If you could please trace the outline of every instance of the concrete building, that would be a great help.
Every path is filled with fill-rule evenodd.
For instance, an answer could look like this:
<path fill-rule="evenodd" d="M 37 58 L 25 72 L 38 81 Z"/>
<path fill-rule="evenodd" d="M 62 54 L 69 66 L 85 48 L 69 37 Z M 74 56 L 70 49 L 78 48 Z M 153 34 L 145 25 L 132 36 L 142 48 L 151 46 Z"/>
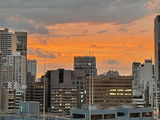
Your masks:
<path fill-rule="evenodd" d="M 15 34 L 17 38 L 17 46 L 16 51 L 21 53 L 20 54 L 20 55 L 27 56 L 27 32 L 15 32 Z"/>
<path fill-rule="evenodd" d="M 1 99 L 1 108 L 3 111 L 14 110 L 16 109 L 16 90 L 14 89 L 10 89 L 2 88 L 2 93 L 3 99 Z"/>
<path fill-rule="evenodd" d="M 152 60 L 150 59 L 146 59 L 144 62 L 144 64 L 142 64 L 138 62 L 134 62 L 132 66 L 133 80 L 133 96 L 137 98 L 141 97 L 143 100 L 144 98 L 145 106 L 152 106 L 153 108 L 154 104 L 154 99 L 155 95 L 154 97 L 155 91 L 154 92 L 155 88 L 155 84 L 154 71 L 154 67 L 152 63 Z"/>
<path fill-rule="evenodd" d="M 128 104 L 132 103 L 132 77 L 130 76 L 118 76 L 114 77 L 98 76 L 94 76 L 92 80 L 88 78 L 86 81 L 86 102 L 87 104 L 98 105 L 102 107 L 103 108 L 107 108 L 116 107 L 120 105 L 121 104 Z M 91 82 L 92 81 L 94 82 Z"/>
<path fill-rule="evenodd" d="M 73 71 L 72 80 L 72 86 L 77 88 L 77 108 L 81 108 L 83 104 L 87 103 L 86 102 L 86 83 L 85 85 L 86 80 L 86 76 L 84 71 L 80 70 L 75 70 L 77 71 Z"/>
<path fill-rule="evenodd" d="M 21 87 L 26 85 L 26 60 L 25 56 L 20 55 L 20 53 L 19 52 L 16 52 L 12 53 L 12 55 L 7 55 L 6 60 L 6 73 L 7 77 L 6 78 L 6 82 L 14 82 L 18 83 Z M 12 88 L 15 89 L 17 88 Z"/>
<path fill-rule="evenodd" d="M 154 120 L 154 116 L 153 109 L 149 108 L 134 108 L 126 106 L 121 106 L 116 109 L 108 109 L 104 110 L 100 109 L 91 109 L 93 110 L 85 109 L 71 109 L 71 111 L 70 116 L 71 120 Z"/>
<path fill-rule="evenodd" d="M 6 27 L 4 30 L 0 30 L 0 50 L 2 53 L 2 72 L 3 70 L 2 78 L 2 82 L 6 80 L 6 71 L 5 73 L 6 69 L 6 57 L 7 55 L 11 55 L 13 51 L 14 53 L 16 50 L 16 46 L 17 38 L 15 34 L 10 32 L 9 31 Z"/>
<path fill-rule="evenodd" d="M 85 71 L 86 76 L 90 76 L 93 75 L 93 76 L 97 75 L 96 60 L 97 59 L 93 56 L 75 56 L 74 59 L 74 71 L 78 70 L 82 70 Z"/>
<path fill-rule="evenodd" d="M 27 60 L 27 76 L 26 81 L 27 83 L 34 82 L 35 82 L 36 76 L 36 60 Z"/>
<path fill-rule="evenodd" d="M 43 111 L 44 97 L 44 84 L 43 77 L 42 77 L 40 82 L 31 82 L 27 84 L 26 95 L 26 101 L 33 101 L 38 102 L 40 103 L 40 107 L 39 107 L 41 112 Z M 47 87 L 48 85 L 46 81 L 45 92 L 45 111 L 48 112 L 49 112 L 48 109 L 48 96 L 50 96 L 48 93 L 48 87 Z"/>
<path fill-rule="evenodd" d="M 48 94 L 52 95 L 48 97 L 48 107 L 49 107 L 51 112 L 57 113 L 61 113 L 66 114 L 69 112 L 70 108 L 76 108 L 77 104 L 77 96 L 76 94 L 77 92 L 75 87 L 72 87 L 72 72 L 71 70 L 57 69 L 58 70 L 53 70 L 47 71 L 46 76 L 46 78 L 48 82 Z"/>

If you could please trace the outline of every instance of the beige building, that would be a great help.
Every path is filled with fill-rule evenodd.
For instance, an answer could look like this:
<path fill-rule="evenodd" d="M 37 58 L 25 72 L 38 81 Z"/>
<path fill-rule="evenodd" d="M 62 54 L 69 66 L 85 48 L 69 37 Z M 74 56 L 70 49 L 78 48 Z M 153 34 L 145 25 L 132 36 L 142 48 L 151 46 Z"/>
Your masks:
<path fill-rule="evenodd" d="M 86 100 L 87 104 L 94 104 L 99 105 L 103 108 L 116 107 L 120 105 L 121 104 L 125 104 L 132 103 L 132 77 L 130 76 L 118 76 L 114 77 L 100 76 L 97 76 L 93 77 L 93 82 L 91 82 L 91 78 L 88 78 L 86 81 Z M 93 86 L 93 87 L 90 86 L 94 85 Z M 90 90 L 91 92 L 88 91 Z M 93 89 L 93 94 L 92 92 Z"/>

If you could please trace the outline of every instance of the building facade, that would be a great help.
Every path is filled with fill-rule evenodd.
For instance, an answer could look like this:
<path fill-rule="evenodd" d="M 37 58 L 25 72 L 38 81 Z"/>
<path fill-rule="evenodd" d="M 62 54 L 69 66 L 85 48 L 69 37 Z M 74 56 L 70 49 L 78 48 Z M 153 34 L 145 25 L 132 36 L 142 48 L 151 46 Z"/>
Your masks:
<path fill-rule="evenodd" d="M 14 82 L 18 83 L 21 87 L 26 85 L 26 60 L 25 56 L 20 55 L 20 53 L 19 52 L 15 52 L 13 53 L 11 54 L 13 55 L 8 55 L 6 58 L 6 73 L 7 77 L 6 82 L 11 82 L 15 83 Z M 17 88 L 12 88 L 15 89 Z"/>
<path fill-rule="evenodd" d="M 74 71 L 78 70 L 82 70 L 85 71 L 86 76 L 92 76 L 93 74 L 93 76 L 97 75 L 96 60 L 97 59 L 93 56 L 75 56 L 74 59 Z"/>
<path fill-rule="evenodd" d="M 91 80 L 92 79 L 87 79 L 86 84 L 86 103 L 94 105 L 95 104 L 100 106 L 103 108 L 117 107 L 118 106 L 121 104 L 128 104 L 132 103 L 132 77 L 130 76 L 120 76 L 112 77 L 100 76 L 96 76 Z M 92 81 L 94 82 L 91 82 Z"/>
<path fill-rule="evenodd" d="M 85 105 L 86 101 L 86 76 L 84 71 L 82 70 L 75 70 L 74 72 L 73 70 L 72 79 L 72 86 L 76 88 L 77 88 L 77 108 L 81 108 L 84 103 Z"/>
<path fill-rule="evenodd" d="M 57 113 L 66 114 L 69 112 L 70 108 L 76 108 L 77 104 L 77 92 L 76 88 L 72 86 L 72 72 L 71 70 L 57 69 L 58 70 L 53 70 L 47 71 L 46 75 L 45 76 L 48 82 L 48 93 L 50 96 L 49 95 L 47 102 L 48 100 L 48 106 L 51 112 Z"/>
<path fill-rule="evenodd" d="M 105 109 L 107 110 L 95 109 L 91 110 L 87 109 L 71 109 L 71 113 L 70 116 L 71 120 L 78 120 L 76 119 L 85 120 L 154 120 L 154 116 L 153 109 L 149 108 L 136 108 L 121 106 L 116 109 Z"/>
<path fill-rule="evenodd" d="M 158 86 L 160 87 L 159 82 L 160 84 L 160 55 L 159 57 L 160 53 L 160 15 L 156 16 L 156 17 L 154 21 L 154 33 L 155 47 L 155 76 L 158 82 Z"/>
<path fill-rule="evenodd" d="M 36 76 L 36 60 L 27 60 L 27 76 L 26 81 L 27 83 L 34 82 L 35 82 Z"/>
<path fill-rule="evenodd" d="M 40 111 L 43 112 L 44 98 L 44 82 L 42 77 L 40 82 L 31 82 L 27 84 L 26 95 L 26 101 L 30 101 L 39 102 L 40 104 Z M 48 100 L 47 102 L 48 98 L 47 84 L 46 82 L 45 91 L 45 101 L 46 99 L 45 104 L 45 111 L 48 112 Z"/>
<path fill-rule="evenodd" d="M 133 82 L 133 95 L 135 98 L 139 98 L 144 99 L 145 105 L 146 106 L 152 106 L 153 108 L 154 104 L 155 90 L 155 84 L 154 71 L 154 67 L 152 63 L 152 60 L 150 59 L 146 59 L 144 62 L 144 64 L 138 63 L 140 62 L 134 62 L 132 66 Z"/>
<path fill-rule="evenodd" d="M 16 51 L 21 53 L 20 54 L 20 55 L 27 56 L 27 32 L 15 32 L 15 34 L 17 38 L 17 46 Z"/>

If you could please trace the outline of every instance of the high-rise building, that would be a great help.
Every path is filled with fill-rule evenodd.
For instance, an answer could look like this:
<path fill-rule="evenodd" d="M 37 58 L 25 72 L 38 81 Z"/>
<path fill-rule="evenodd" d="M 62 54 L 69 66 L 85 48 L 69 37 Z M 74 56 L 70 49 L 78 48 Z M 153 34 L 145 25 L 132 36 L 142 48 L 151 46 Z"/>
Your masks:
<path fill-rule="evenodd" d="M 152 60 L 150 59 L 146 59 L 144 63 L 145 64 L 142 64 L 138 62 L 134 62 L 132 65 L 133 82 L 133 95 L 136 99 L 138 98 L 142 100 L 143 99 L 146 106 L 153 106 L 154 104 L 154 91 L 155 93 L 154 89 L 155 84 L 154 71 L 154 67 L 152 63 Z"/>
<path fill-rule="evenodd" d="M 11 55 L 13 51 L 14 53 L 16 50 L 16 46 L 17 38 L 15 34 L 10 32 L 9 31 L 6 27 L 4 30 L 0 30 L 0 50 L 2 53 L 2 73 L 3 71 L 2 78 L 2 82 L 6 80 L 6 71 L 5 73 L 6 69 L 6 57 L 7 55 Z"/>
<path fill-rule="evenodd" d="M 5 78 L 7 78 L 5 82 L 11 82 L 19 84 L 22 88 L 23 84 L 25 87 L 26 83 L 26 60 L 25 56 L 20 55 L 20 52 L 13 52 L 13 54 L 11 55 L 7 55 L 6 60 L 6 71 L 7 77 Z M 15 89 L 17 88 L 13 88 L 11 89 Z"/>
<path fill-rule="evenodd" d="M 27 83 L 34 82 L 36 78 L 36 60 L 27 60 L 27 76 L 26 81 Z"/>
<path fill-rule="evenodd" d="M 93 83 L 89 78 L 86 81 L 86 102 L 87 104 L 98 105 L 105 109 L 105 108 L 116 107 L 120 105 L 121 104 L 128 104 L 132 103 L 132 77 L 130 76 L 117 76 L 113 77 L 101 76 L 96 76 L 92 78 Z"/>
<path fill-rule="evenodd" d="M 9 31 L 6 27 L 4 30 L 0 30 L 0 49 L 2 53 L 2 60 L 3 66 L 6 61 L 6 57 L 7 55 L 11 55 L 13 51 L 14 53 L 16 50 L 16 46 L 17 38 L 15 34 L 10 32 Z"/>
<path fill-rule="evenodd" d="M 21 55 L 27 56 L 27 32 L 15 32 L 17 39 L 17 46 L 16 51 L 20 52 Z"/>
<path fill-rule="evenodd" d="M 154 21 L 154 32 L 155 46 L 155 76 L 158 82 L 158 86 L 160 87 L 160 15 L 156 16 L 156 17 Z"/>
<path fill-rule="evenodd" d="M 48 107 L 49 107 L 51 112 L 56 113 L 63 113 L 67 114 L 69 112 L 70 108 L 76 108 L 77 104 L 77 91 L 75 87 L 72 87 L 72 72 L 71 70 L 57 69 L 58 70 L 53 70 L 47 71 L 46 76 L 46 78 L 48 82 L 48 93 L 50 96 L 48 98 Z"/>
<path fill-rule="evenodd" d="M 93 76 L 97 75 L 96 60 L 97 59 L 93 56 L 78 56 L 74 57 L 74 71 L 77 70 L 84 70 L 87 77 L 88 76 L 92 76 L 93 74 Z"/>
<path fill-rule="evenodd" d="M 86 80 L 86 76 L 84 71 L 80 70 L 75 70 L 77 71 L 73 71 L 72 80 L 72 86 L 77 88 L 77 108 L 81 108 L 83 104 L 87 103 L 86 102 L 86 83 L 85 85 Z"/>

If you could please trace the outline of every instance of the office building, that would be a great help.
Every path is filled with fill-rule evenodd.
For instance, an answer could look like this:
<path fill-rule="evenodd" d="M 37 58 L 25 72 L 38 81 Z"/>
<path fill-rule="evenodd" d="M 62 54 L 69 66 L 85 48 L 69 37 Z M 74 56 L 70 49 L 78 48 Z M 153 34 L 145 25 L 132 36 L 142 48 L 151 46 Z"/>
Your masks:
<path fill-rule="evenodd" d="M 51 112 L 55 113 L 59 113 L 68 114 L 71 107 L 72 108 L 76 108 L 77 104 L 77 91 L 75 87 L 72 87 L 72 72 L 71 70 L 57 69 L 58 70 L 53 70 L 47 71 L 46 75 L 45 75 L 48 82 L 48 94 L 52 96 L 49 96 L 48 99 L 48 107 L 49 107 Z"/>
<path fill-rule="evenodd" d="M 78 70 L 82 70 L 85 71 L 86 76 L 92 76 L 93 74 L 93 76 L 97 75 L 96 60 L 97 59 L 93 56 L 75 56 L 74 59 L 74 71 Z"/>
<path fill-rule="evenodd" d="M 98 105 L 102 107 L 103 108 L 107 108 L 116 107 L 120 105 L 121 104 L 128 104 L 132 103 L 132 77 L 130 76 L 120 76 L 112 77 L 100 76 L 96 76 L 91 80 L 89 80 L 89 77 L 86 81 L 86 102 L 87 104 Z"/>
<path fill-rule="evenodd" d="M 2 52 L 0 50 L 0 99 L 1 101 L 1 96 L 2 86 Z M 1 102 L 0 103 L 0 109 L 1 107 Z"/>
<path fill-rule="evenodd" d="M 86 80 L 86 76 L 84 71 L 82 70 L 75 70 L 74 72 L 73 70 L 72 79 L 72 86 L 77 88 L 77 108 L 81 108 L 83 104 L 87 103 L 86 102 L 86 83 L 85 85 Z"/>
<path fill-rule="evenodd" d="M 26 81 L 27 83 L 34 82 L 35 82 L 36 76 L 36 60 L 27 60 L 27 76 Z"/>
<path fill-rule="evenodd" d="M 26 95 L 26 101 L 30 101 L 39 102 L 40 104 L 40 109 L 41 113 L 43 111 L 44 97 L 44 77 L 41 77 L 41 80 L 38 82 L 31 82 L 27 84 Z M 45 89 L 45 111 L 48 112 L 49 112 L 48 109 L 48 103 L 47 99 L 48 101 L 48 96 L 50 96 L 48 93 L 48 87 L 47 87 L 48 85 L 46 81 L 45 86 L 46 84 Z"/>
<path fill-rule="evenodd" d="M 18 52 L 13 52 L 12 55 L 7 55 L 6 60 L 6 81 L 4 82 L 15 82 L 19 84 L 20 86 L 24 85 L 25 87 L 26 83 L 26 60 L 25 56 L 20 55 L 20 53 Z M 14 87 L 13 89 L 15 89 Z"/>
<path fill-rule="evenodd" d="M 27 32 L 15 32 L 15 34 L 17 38 L 17 46 L 16 51 L 21 53 L 20 54 L 20 55 L 27 56 Z"/>
<path fill-rule="evenodd" d="M 154 102 L 155 86 L 154 69 L 154 67 L 152 63 L 152 60 L 150 59 L 146 59 L 144 62 L 144 64 L 142 64 L 138 62 L 134 62 L 132 65 L 133 81 L 133 95 L 135 98 L 139 98 L 144 99 L 145 105 L 146 106 L 152 106 L 152 107 L 154 106 Z"/>
<path fill-rule="evenodd" d="M 156 17 L 154 21 L 154 32 L 155 46 L 155 76 L 158 82 L 158 86 L 160 87 L 160 55 L 159 57 L 160 53 L 160 15 L 156 16 Z"/>
<path fill-rule="evenodd" d="M 78 120 L 76 119 L 83 120 L 154 120 L 154 116 L 153 109 L 151 108 L 137 108 L 126 106 L 119 106 L 118 108 L 114 109 L 104 109 L 106 110 L 98 109 L 91 109 L 93 110 L 85 109 L 71 109 L 71 111 L 70 116 L 71 120 Z"/>

